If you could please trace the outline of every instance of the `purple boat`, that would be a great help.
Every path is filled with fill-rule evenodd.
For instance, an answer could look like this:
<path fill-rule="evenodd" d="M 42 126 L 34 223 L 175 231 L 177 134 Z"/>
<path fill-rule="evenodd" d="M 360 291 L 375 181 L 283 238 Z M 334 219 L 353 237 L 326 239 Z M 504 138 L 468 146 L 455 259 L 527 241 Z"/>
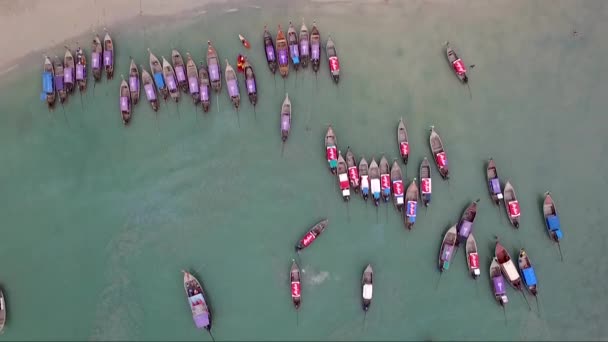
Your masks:
<path fill-rule="evenodd" d="M 184 92 L 188 92 L 189 87 L 186 72 L 184 61 L 180 53 L 176 49 L 172 49 L 172 60 L 177 80 L 179 88 Z"/>
<path fill-rule="evenodd" d="M 103 46 L 100 39 L 98 35 L 96 35 L 93 40 L 92 44 L 91 53 L 91 62 L 93 77 L 96 82 L 100 80 L 102 75 L 102 61 L 101 61 L 103 53 Z"/>
<path fill-rule="evenodd" d="M 500 201 L 503 197 L 500 182 L 497 171 L 496 164 L 491 157 L 487 166 L 487 179 L 489 191 L 492 199 L 496 205 L 499 205 Z"/>
<path fill-rule="evenodd" d="M 257 103 L 257 87 L 255 75 L 252 67 L 247 58 L 244 64 L 245 79 L 247 90 L 248 96 L 251 104 L 255 107 Z"/>
<path fill-rule="evenodd" d="M 281 133 L 282 141 L 285 142 L 288 138 L 290 130 L 291 118 L 291 103 L 289 99 L 288 95 L 287 93 L 284 101 L 282 105 L 281 116 Z"/>
<path fill-rule="evenodd" d="M 56 56 L 53 64 L 54 68 L 54 78 L 55 88 L 59 96 L 60 102 L 63 104 L 67 99 L 68 94 L 64 84 L 64 68 L 63 64 L 60 59 Z"/>
<path fill-rule="evenodd" d="M 124 125 L 126 125 L 130 122 L 131 118 L 131 104 L 130 93 L 129 88 L 127 83 L 123 77 L 120 87 L 119 100 L 121 115 Z"/>
<path fill-rule="evenodd" d="M 204 291 L 199 281 L 191 274 L 183 270 L 184 275 L 183 282 L 189 306 L 191 310 L 193 319 L 197 328 L 202 329 L 206 329 L 211 335 L 212 321 L 212 317 L 211 310 L 206 300 Z"/>
<path fill-rule="evenodd" d="M 199 85 L 200 99 L 204 112 L 208 112 L 210 107 L 210 87 L 211 83 L 207 69 L 204 65 L 201 65 L 199 69 Z"/>
<path fill-rule="evenodd" d="M 288 76 L 289 68 L 289 49 L 287 40 L 279 24 L 278 31 L 276 41 L 276 51 L 278 55 L 278 63 L 279 71 L 282 77 L 285 78 Z"/>
<path fill-rule="evenodd" d="M 77 47 L 76 52 L 76 81 L 78 85 L 80 93 L 86 91 L 87 84 L 86 61 L 86 57 L 84 52 L 81 47 Z"/>
<path fill-rule="evenodd" d="M 267 62 L 270 70 L 274 75 L 277 68 L 277 64 L 274 43 L 272 37 L 270 33 L 267 29 L 267 26 L 264 26 L 264 32 L 263 37 Z"/>
<path fill-rule="evenodd" d="M 113 42 L 108 32 L 107 31 L 104 38 L 103 47 L 103 64 L 105 68 L 107 77 L 109 80 L 113 78 L 114 68 L 114 62 L 113 57 L 114 47 Z"/>
<path fill-rule="evenodd" d="M 457 246 L 461 242 L 466 242 L 467 238 L 471 234 L 473 229 L 473 225 L 477 212 L 477 204 L 480 200 L 478 199 L 471 203 L 464 211 L 458 224 L 458 239 Z"/>
<path fill-rule="evenodd" d="M 130 67 L 129 80 L 129 85 L 131 101 L 133 105 L 137 105 L 140 95 L 140 84 L 139 71 L 133 59 L 131 59 Z"/>
<path fill-rule="evenodd" d="M 159 102 L 157 96 L 156 90 L 153 79 L 149 72 L 141 65 L 142 73 L 142 81 L 147 100 L 149 101 L 154 111 L 158 111 L 159 107 Z"/>
<path fill-rule="evenodd" d="M 73 56 L 70 50 L 66 46 L 66 51 L 64 57 L 64 82 L 66 90 L 69 94 L 72 94 L 76 88 L 75 83 L 75 61 Z"/>
<path fill-rule="evenodd" d="M 211 84 L 211 88 L 218 94 L 221 90 L 221 76 L 220 65 L 218 56 L 217 52 L 210 41 L 208 41 L 207 59 L 208 73 Z"/>
<path fill-rule="evenodd" d="M 321 39 L 320 34 L 315 22 L 313 20 L 313 24 L 310 37 L 311 49 L 311 62 L 313 70 L 315 73 L 319 71 L 320 65 L 320 59 Z"/>
<path fill-rule="evenodd" d="M 441 246 L 438 261 L 438 267 L 441 272 L 448 270 L 453 256 L 456 250 L 457 246 L 457 230 L 454 224 L 445 234 Z"/>
<path fill-rule="evenodd" d="M 180 97 L 180 92 L 178 88 L 178 83 L 177 83 L 174 70 L 172 66 L 163 56 L 162 58 L 163 74 L 169 93 L 172 99 L 176 102 L 178 102 Z"/>
<path fill-rule="evenodd" d="M 309 62 L 310 58 L 310 45 L 308 29 L 303 21 L 301 28 L 299 38 L 299 44 L 300 60 L 303 68 L 306 68 Z"/>
<path fill-rule="evenodd" d="M 490 268 L 490 277 L 492 280 L 492 284 L 494 295 L 496 300 L 503 308 L 505 304 L 509 302 L 506 293 L 506 283 L 501 271 L 500 266 L 496 257 L 492 261 Z"/>
<path fill-rule="evenodd" d="M 225 77 L 228 90 L 228 94 L 235 108 L 238 110 L 240 103 L 240 94 L 238 86 L 238 81 L 236 73 L 229 63 L 227 59 L 225 60 L 226 64 Z"/>
<path fill-rule="evenodd" d="M 200 92 L 198 80 L 198 70 L 196 64 L 192 58 L 189 52 L 187 52 L 186 73 L 188 80 L 188 86 L 189 92 L 193 99 L 195 106 L 200 102 Z"/>
<path fill-rule="evenodd" d="M 300 63 L 299 43 L 296 31 L 292 23 L 290 21 L 288 31 L 288 38 L 289 52 L 291 59 L 293 65 L 296 71 L 298 70 Z"/>

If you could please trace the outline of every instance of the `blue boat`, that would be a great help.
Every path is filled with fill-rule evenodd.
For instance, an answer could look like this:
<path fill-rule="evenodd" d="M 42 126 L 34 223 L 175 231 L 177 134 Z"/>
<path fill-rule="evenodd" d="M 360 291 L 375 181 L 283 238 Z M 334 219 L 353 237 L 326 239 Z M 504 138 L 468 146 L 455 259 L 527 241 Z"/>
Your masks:
<path fill-rule="evenodd" d="M 563 231 L 562 233 L 559 217 L 556 208 L 555 204 L 551 196 L 550 192 L 546 192 L 543 204 L 543 213 L 546 225 L 550 238 L 558 244 L 561 259 L 563 260 L 563 255 L 562 257 L 560 242 L 563 237 Z"/>
<path fill-rule="evenodd" d="M 535 273 L 532 265 L 527 254 L 524 249 L 520 249 L 518 261 L 519 268 L 525 285 L 533 296 L 537 296 L 537 282 Z"/>
<path fill-rule="evenodd" d="M 162 65 L 157 57 L 152 53 L 150 49 L 148 49 L 149 55 L 149 61 L 150 67 L 154 80 L 154 82 L 159 92 L 163 97 L 164 100 L 166 101 L 169 95 L 169 92 L 164 80 L 163 71 Z"/>
<path fill-rule="evenodd" d="M 299 67 L 300 63 L 299 41 L 298 40 L 297 34 L 294 27 L 290 21 L 288 31 L 288 36 L 289 54 L 293 65 L 295 70 L 297 71 Z"/>
<path fill-rule="evenodd" d="M 56 96 L 54 84 L 54 68 L 52 63 L 49 57 L 45 56 L 42 75 L 42 87 L 41 100 L 46 101 L 50 111 L 55 106 Z"/>

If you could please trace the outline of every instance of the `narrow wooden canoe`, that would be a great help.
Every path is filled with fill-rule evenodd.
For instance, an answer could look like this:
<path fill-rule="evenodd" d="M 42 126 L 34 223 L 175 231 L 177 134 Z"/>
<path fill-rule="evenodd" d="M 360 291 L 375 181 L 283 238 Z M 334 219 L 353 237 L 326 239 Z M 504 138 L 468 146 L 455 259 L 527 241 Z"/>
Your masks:
<path fill-rule="evenodd" d="M 290 284 L 292 301 L 295 308 L 297 310 L 299 309 L 301 302 L 301 282 L 300 269 L 294 258 L 292 260 L 292 265 L 290 271 Z"/>
<path fill-rule="evenodd" d="M 491 157 L 487 165 L 487 172 L 486 170 L 488 188 L 492 199 L 496 205 L 499 205 L 501 199 L 503 199 L 503 196 L 501 188 L 500 181 L 497 170 L 494 160 Z"/>
<path fill-rule="evenodd" d="M 469 272 L 474 279 L 477 279 L 480 275 L 480 268 L 478 250 L 475 238 L 472 233 L 467 238 L 465 247 L 466 253 L 466 259 Z"/>
<path fill-rule="evenodd" d="M 395 159 L 392 166 L 390 173 L 392 189 L 394 204 L 398 211 L 401 211 L 404 204 L 405 186 L 404 188 L 403 177 L 402 172 L 399 165 Z"/>
<path fill-rule="evenodd" d="M 342 196 L 345 202 L 350 199 L 350 185 L 347 174 L 348 170 L 347 165 L 340 151 L 338 151 L 337 174 L 339 184 Z"/>
<path fill-rule="evenodd" d="M 186 71 L 188 90 L 193 99 L 195 107 L 200 101 L 200 89 L 198 79 L 198 75 L 199 75 L 196 63 L 189 52 L 187 52 L 186 55 L 187 56 L 186 61 Z"/>
<path fill-rule="evenodd" d="M 435 131 L 434 126 L 431 126 L 430 143 L 430 148 L 437 167 L 439 172 L 443 179 L 449 179 L 449 172 L 447 154 L 444 148 L 442 140 L 437 132 Z"/>
<path fill-rule="evenodd" d="M 449 42 L 446 46 L 446 55 L 451 68 L 454 72 L 461 82 L 466 83 L 468 82 L 468 78 L 466 72 L 467 72 L 465 64 L 461 60 L 456 53 L 453 48 L 450 47 Z"/>
<path fill-rule="evenodd" d="M 271 73 L 275 74 L 277 68 L 277 64 L 275 48 L 272 36 L 268 30 L 266 24 L 264 27 L 263 39 L 265 50 L 266 59 Z"/>
<path fill-rule="evenodd" d="M 337 139 L 331 125 L 329 125 L 326 133 L 325 138 L 326 157 L 329 164 L 329 167 L 332 174 L 336 174 L 338 153 L 337 148 Z"/>
<path fill-rule="evenodd" d="M 402 117 L 399 121 L 397 131 L 397 140 L 400 153 L 404 163 L 407 165 L 410 153 L 408 135 L 404 122 Z"/>
<path fill-rule="evenodd" d="M 55 76 L 55 73 L 53 64 L 48 56 L 45 56 L 43 67 L 42 79 L 43 87 L 42 85 L 43 90 L 42 95 L 46 101 L 48 109 L 51 110 L 54 108 L 56 100 L 56 89 L 54 80 Z"/>
<path fill-rule="evenodd" d="M 317 73 L 320 67 L 321 45 L 321 40 L 320 33 L 318 29 L 315 21 L 313 21 L 313 25 L 311 31 L 310 41 L 311 45 L 311 61 L 312 67 L 314 72 Z"/>
<path fill-rule="evenodd" d="M 328 59 L 329 68 L 332 78 L 336 84 L 339 82 L 340 74 L 340 65 L 337 53 L 334 42 L 331 36 L 329 36 L 326 45 L 326 51 Z"/>
<path fill-rule="evenodd" d="M 80 93 L 85 92 L 87 87 L 87 62 L 85 53 L 82 48 L 78 46 L 76 50 L 76 80 Z"/>
<path fill-rule="evenodd" d="M 281 110 L 280 120 L 281 126 L 281 138 L 284 143 L 287 140 L 290 132 L 291 118 L 292 111 L 291 107 L 291 103 L 288 96 L 288 93 L 286 93 L 286 96 L 282 105 Z"/>
<path fill-rule="evenodd" d="M 300 61 L 299 44 L 298 37 L 295 28 L 290 21 L 287 33 L 288 44 L 289 46 L 289 51 L 291 62 L 295 70 L 297 71 L 300 65 Z"/>
<path fill-rule="evenodd" d="M 440 272 L 447 271 L 451 263 L 451 259 L 455 253 L 457 244 L 457 233 L 456 224 L 448 229 L 443 238 L 438 259 L 438 267 Z"/>
<path fill-rule="evenodd" d="M 210 41 L 208 41 L 207 56 L 207 64 L 209 76 L 211 83 L 211 88 L 218 94 L 221 90 L 221 69 L 219 59 L 217 52 Z"/>
<path fill-rule="evenodd" d="M 133 106 L 137 104 L 140 96 L 140 83 L 139 71 L 133 59 L 131 58 L 129 73 L 129 83 L 130 95 Z"/>
<path fill-rule="evenodd" d="M 172 52 L 172 57 L 171 57 L 178 85 L 181 91 L 188 92 L 188 87 L 189 89 L 188 82 L 186 72 L 185 64 L 183 58 L 177 49 L 173 49 Z"/>
<path fill-rule="evenodd" d="M 420 196 L 424 205 L 426 207 L 430 204 L 432 196 L 432 185 L 431 168 L 428 160 L 425 156 L 421 163 L 419 171 L 420 183 Z"/>
<path fill-rule="evenodd" d="M 418 187 L 416 183 L 416 178 L 414 178 L 408 187 L 405 195 L 406 209 L 405 207 L 404 218 L 405 224 L 407 229 L 411 230 L 416 220 L 418 199 L 418 195 L 419 191 Z"/>
<path fill-rule="evenodd" d="M 289 49 L 287 40 L 279 24 L 278 31 L 276 41 L 276 51 L 278 55 L 278 64 L 280 75 L 284 78 L 288 77 L 289 67 Z"/>
<path fill-rule="evenodd" d="M 500 266 L 496 257 L 494 257 L 490 266 L 489 272 L 494 294 L 496 300 L 500 305 L 504 307 L 504 305 L 508 303 L 508 298 L 506 292 L 506 287 L 505 280 L 502 274 Z"/>
<path fill-rule="evenodd" d="M 384 202 L 389 202 L 391 195 L 391 190 L 390 173 L 388 161 L 383 154 L 381 158 L 379 163 L 380 175 L 381 189 Z"/>
<path fill-rule="evenodd" d="M 351 187 L 354 189 L 355 193 L 358 193 L 360 188 L 360 179 L 358 167 L 355 157 L 350 148 L 350 146 L 348 146 L 346 154 L 346 159 L 348 170 L 348 176 Z"/>
<path fill-rule="evenodd" d="M 323 220 L 314 225 L 298 242 L 296 245 L 296 251 L 298 252 L 305 248 L 309 247 L 319 235 L 321 235 L 326 228 L 328 224 L 328 219 L 323 219 Z"/>
<path fill-rule="evenodd" d="M 164 100 L 166 101 L 169 96 L 169 91 L 165 82 L 162 65 L 157 57 L 148 49 L 149 55 L 149 62 L 152 75 L 153 75 L 155 84 L 159 92 L 163 97 Z"/>
<path fill-rule="evenodd" d="M 66 47 L 66 51 L 64 57 L 64 86 L 66 87 L 66 91 L 70 94 L 74 94 L 73 93 L 76 87 L 75 80 L 75 70 L 76 72 L 75 60 L 69 48 Z"/>
<path fill-rule="evenodd" d="M 251 49 L 249 48 L 251 47 L 249 42 L 243 35 L 239 34 L 239 39 L 244 47 L 247 49 Z"/>
<path fill-rule="evenodd" d="M 67 100 L 68 93 L 64 83 L 64 67 L 62 61 L 56 56 L 53 62 L 54 74 L 54 82 L 55 88 L 58 94 L 61 105 Z"/>
<path fill-rule="evenodd" d="M 199 75 L 199 86 L 200 98 L 203 109 L 204 112 L 208 112 L 210 107 L 211 101 L 210 93 L 211 89 L 211 83 L 208 71 L 206 66 L 201 63 L 198 71 Z"/>
<path fill-rule="evenodd" d="M 228 91 L 228 95 L 236 110 L 238 110 L 240 103 L 240 91 L 238 85 L 238 81 L 237 76 L 235 71 L 226 58 L 225 62 L 226 64 L 225 75 L 225 79 L 227 86 Z"/>
<path fill-rule="evenodd" d="M 368 311 L 372 301 L 373 293 L 373 269 L 371 265 L 372 264 L 368 264 L 364 270 L 362 276 L 361 285 L 362 283 L 362 306 L 364 311 Z"/>
<path fill-rule="evenodd" d="M 495 250 L 495 256 L 500 266 L 502 272 L 505 277 L 512 287 L 518 290 L 521 290 L 521 279 L 516 267 L 507 250 L 497 240 Z"/>
<path fill-rule="evenodd" d="M 457 227 L 458 233 L 458 240 L 457 244 L 467 241 L 469 235 L 472 234 L 474 221 L 476 217 L 477 211 L 477 203 L 479 202 L 479 198 L 469 204 L 467 208 L 463 212 L 460 219 Z"/>
<path fill-rule="evenodd" d="M 533 296 L 537 296 L 538 292 L 537 291 L 537 281 L 534 269 L 525 250 L 520 248 L 520 250 L 518 261 L 518 265 L 521 273 L 523 281 L 528 290 Z"/>
<path fill-rule="evenodd" d="M 307 67 L 310 59 L 310 48 L 309 33 L 307 28 L 304 22 L 304 19 L 302 19 L 302 25 L 300 30 L 299 41 L 300 58 L 302 67 L 305 68 Z"/>
<path fill-rule="evenodd" d="M 180 97 L 180 92 L 177 83 L 174 69 L 164 56 L 162 56 L 162 60 L 163 72 L 164 79 L 167 85 L 167 88 L 172 99 L 176 102 L 178 102 Z"/>
<path fill-rule="evenodd" d="M 142 82 L 144 90 L 146 97 L 152 108 L 154 112 L 157 112 L 159 108 L 159 103 L 156 90 L 153 79 L 149 72 L 145 69 L 143 65 L 139 67 L 141 67 L 142 71 Z"/>
<path fill-rule="evenodd" d="M 7 310 L 5 300 L 5 298 L 2 290 L 0 288 L 0 333 L 2 333 L 5 325 L 6 319 Z"/>
<path fill-rule="evenodd" d="M 258 94 L 257 90 L 257 86 L 255 74 L 253 68 L 248 59 L 246 59 L 244 65 L 245 83 L 249 100 L 251 104 L 255 107 L 257 103 Z"/>
<path fill-rule="evenodd" d="M 371 192 L 374 200 L 374 204 L 378 207 L 381 195 L 381 189 L 380 172 L 379 167 L 374 157 L 372 161 L 369 166 L 369 170 L 370 182 Z"/>
<path fill-rule="evenodd" d="M 359 162 L 358 168 L 360 179 L 360 186 L 362 195 L 364 200 L 367 201 L 369 194 L 370 190 L 369 167 L 368 163 L 364 157 L 363 156 Z"/>
<path fill-rule="evenodd" d="M 107 78 L 110 80 L 113 78 L 114 70 L 114 47 L 113 42 L 107 30 L 103 42 L 103 62 L 105 69 Z"/>
<path fill-rule="evenodd" d="M 545 193 L 545 198 L 543 202 L 543 215 L 545 220 L 545 224 L 549 235 L 552 240 L 559 244 L 563 236 L 563 235 L 557 210 L 554 202 L 551 196 L 550 192 Z"/>
<path fill-rule="evenodd" d="M 197 328 L 207 330 L 210 334 L 212 327 L 212 314 L 210 306 L 209 306 L 207 297 L 201 284 L 193 275 L 186 271 L 181 271 L 185 274 L 183 278 L 184 288 L 190 309 L 191 309 L 193 319 Z"/>
<path fill-rule="evenodd" d="M 516 195 L 514 188 L 511 183 L 507 181 L 504 188 L 504 201 L 508 218 L 511 223 L 515 228 L 519 228 L 520 220 L 520 206 L 518 201 Z"/>
<path fill-rule="evenodd" d="M 100 37 L 96 34 L 92 42 L 91 53 L 91 65 L 93 77 L 95 82 L 99 81 L 102 77 L 103 61 L 103 46 Z"/>
<path fill-rule="evenodd" d="M 120 86 L 119 101 L 121 117 L 124 125 L 128 125 L 131 119 L 131 111 L 132 113 L 131 105 L 132 105 L 130 97 L 130 90 L 127 82 L 121 74 L 122 80 Z"/>

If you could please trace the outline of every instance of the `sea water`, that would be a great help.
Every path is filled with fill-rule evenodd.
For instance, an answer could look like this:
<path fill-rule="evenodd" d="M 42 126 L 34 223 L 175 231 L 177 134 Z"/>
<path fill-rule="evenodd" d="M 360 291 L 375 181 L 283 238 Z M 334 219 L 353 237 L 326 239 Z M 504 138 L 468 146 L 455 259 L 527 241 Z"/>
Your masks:
<path fill-rule="evenodd" d="M 81 99 L 77 92 L 51 113 L 39 99 L 41 59 L 3 76 L 0 94 L 0 214 L 3 219 L 0 246 L 0 280 L 8 307 L 6 339 L 199 340 L 210 338 L 195 328 L 184 294 L 180 269 L 192 270 L 203 282 L 214 314 L 213 334 L 217 340 L 495 339 L 607 339 L 608 331 L 603 322 L 608 310 L 605 286 L 606 263 L 601 262 L 607 244 L 603 197 L 607 184 L 606 97 L 608 6 L 602 1 L 467 2 L 463 1 L 388 1 L 370 2 L 265 2 L 213 5 L 185 17 L 142 19 L 111 29 L 116 47 L 115 77 L 90 86 Z M 179 103 L 161 101 L 159 113 L 154 114 L 142 93 L 129 128 L 122 125 L 117 101 L 121 73 L 127 77 L 130 56 L 149 69 L 147 48 L 169 59 L 172 48 L 191 53 L 197 62 L 204 61 L 207 40 L 214 42 L 224 69 L 226 57 L 234 67 L 238 53 L 245 53 L 256 71 L 259 99 L 255 112 L 247 99 L 240 74 L 242 105 L 237 114 L 228 99 L 225 86 L 206 115 L 184 93 Z M 402 116 L 407 124 L 411 149 L 408 166 L 402 166 L 406 184 L 416 177 L 421 159 L 429 156 L 429 127 L 433 124 L 445 142 L 450 165 L 450 182 L 441 181 L 433 165 L 433 201 L 428 209 L 420 209 L 413 231 L 405 231 L 401 218 L 390 203 L 377 208 L 355 195 L 345 204 L 325 161 L 323 139 L 328 124 L 332 124 L 343 154 L 349 145 L 357 157 L 397 159 L 396 126 Z M 324 43 L 330 33 L 336 44 L 342 71 L 338 86 L 331 81 L 324 52 L 318 76 L 310 69 L 291 70 L 286 81 L 269 73 L 262 45 L 262 29 L 266 23 L 276 39 L 277 23 L 286 30 L 291 19 L 299 30 L 303 16 L 310 31 L 316 19 Z M 539 307 L 529 295 L 531 311 L 519 293 L 510 288 L 506 316 L 494 300 L 487 272 L 497 235 L 514 258 L 523 246 L 534 264 L 539 283 Z M 448 272 L 439 279 L 437 260 L 442 235 L 472 200 L 481 199 L 474 232 L 479 248 L 483 274 L 476 283 L 467 274 L 464 250 L 457 253 Z M 522 211 L 520 230 L 509 227 L 505 210 L 491 204 L 485 179 L 485 161 L 495 159 L 503 183 L 510 179 L 516 190 Z M 302 305 L 297 315 L 290 300 L 288 273 L 297 240 L 321 218 L 329 218 L 329 227 L 298 259 L 303 270 Z M 562 219 L 564 262 L 546 233 L 541 213 L 542 195 L 551 189 Z M 458 81 L 446 62 L 443 45 L 448 39 L 469 67 L 471 93 Z M 369 262 L 375 269 L 374 301 L 365 319 L 361 307 L 361 272 Z M 292 132 L 282 148 L 279 115 L 286 92 L 293 103 Z M 245 50 L 237 39 L 240 32 L 251 42 L 252 50 Z M 62 46 L 52 51 L 62 56 Z"/>

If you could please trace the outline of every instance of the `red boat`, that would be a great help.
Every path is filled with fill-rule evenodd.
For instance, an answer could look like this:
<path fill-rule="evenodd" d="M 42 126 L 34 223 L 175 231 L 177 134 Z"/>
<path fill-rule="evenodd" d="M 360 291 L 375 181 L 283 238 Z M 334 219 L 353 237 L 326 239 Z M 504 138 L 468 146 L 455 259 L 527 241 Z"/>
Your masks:
<path fill-rule="evenodd" d="M 300 240 L 296 246 L 296 251 L 299 251 L 311 245 L 318 236 L 324 231 L 328 224 L 328 220 L 324 219 L 312 227 Z"/>
<path fill-rule="evenodd" d="M 244 38 L 241 34 L 239 34 L 239 38 L 241 42 L 245 48 L 250 49 L 250 45 L 249 41 Z"/>

